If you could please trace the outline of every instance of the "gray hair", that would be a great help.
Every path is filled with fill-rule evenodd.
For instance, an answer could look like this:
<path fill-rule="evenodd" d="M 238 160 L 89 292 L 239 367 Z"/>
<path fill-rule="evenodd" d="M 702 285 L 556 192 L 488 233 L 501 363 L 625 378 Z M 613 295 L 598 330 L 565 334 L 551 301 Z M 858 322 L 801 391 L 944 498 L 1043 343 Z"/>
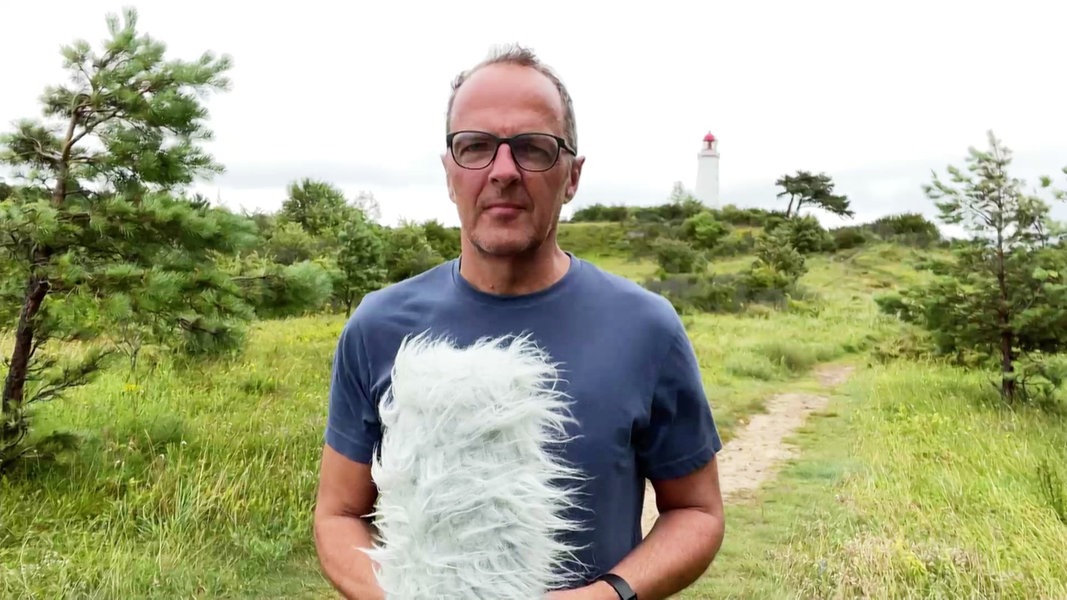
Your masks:
<path fill-rule="evenodd" d="M 483 67 L 496 64 L 510 64 L 532 68 L 547 77 L 555 86 L 560 96 L 564 112 L 563 124 L 564 130 L 564 137 L 575 151 L 577 151 L 577 139 L 576 122 L 572 98 L 561 80 L 552 69 L 541 61 L 532 50 L 517 44 L 512 44 L 501 47 L 496 47 L 491 50 L 488 57 L 473 67 L 460 73 L 452 82 L 446 115 L 446 133 L 449 129 L 452 110 L 456 94 L 459 88 L 474 72 Z"/>

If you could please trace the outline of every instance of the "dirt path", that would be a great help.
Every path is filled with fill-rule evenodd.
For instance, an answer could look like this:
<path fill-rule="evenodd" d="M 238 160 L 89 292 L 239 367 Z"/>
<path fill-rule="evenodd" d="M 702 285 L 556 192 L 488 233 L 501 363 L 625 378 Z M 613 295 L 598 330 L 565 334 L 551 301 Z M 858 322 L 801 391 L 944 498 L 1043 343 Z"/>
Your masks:
<path fill-rule="evenodd" d="M 725 444 L 719 456 L 719 471 L 722 490 L 725 501 L 740 492 L 753 491 L 776 474 L 781 462 L 795 456 L 796 448 L 782 441 L 803 425 L 809 414 L 826 406 L 829 399 L 825 396 L 807 393 L 784 393 L 772 397 L 766 404 L 766 412 L 754 415 L 744 429 L 735 437 Z M 833 365 L 817 369 L 815 374 L 819 382 L 828 389 L 846 381 L 853 370 L 850 366 Z M 646 535 L 657 517 L 654 491 L 649 484 L 646 492 L 642 523 Z"/>

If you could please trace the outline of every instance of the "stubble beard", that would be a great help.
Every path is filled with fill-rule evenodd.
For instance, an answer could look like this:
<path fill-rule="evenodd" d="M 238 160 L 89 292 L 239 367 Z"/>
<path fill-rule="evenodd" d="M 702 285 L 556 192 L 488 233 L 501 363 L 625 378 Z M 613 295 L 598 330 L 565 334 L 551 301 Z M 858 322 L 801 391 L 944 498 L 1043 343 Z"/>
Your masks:
<path fill-rule="evenodd" d="M 476 226 L 468 238 L 471 245 L 481 256 L 488 258 L 532 258 L 549 240 L 552 233 L 557 227 L 560 210 L 554 215 L 554 220 L 544 231 L 532 226 L 516 227 L 501 226 L 502 231 L 492 231 L 492 225 L 486 225 L 489 231 L 482 234 Z"/>
<path fill-rule="evenodd" d="M 482 256 L 492 258 L 521 258 L 534 255 L 544 242 L 535 235 L 516 232 L 502 235 L 490 233 L 486 236 L 479 235 L 476 230 L 469 238 L 472 247 Z"/>

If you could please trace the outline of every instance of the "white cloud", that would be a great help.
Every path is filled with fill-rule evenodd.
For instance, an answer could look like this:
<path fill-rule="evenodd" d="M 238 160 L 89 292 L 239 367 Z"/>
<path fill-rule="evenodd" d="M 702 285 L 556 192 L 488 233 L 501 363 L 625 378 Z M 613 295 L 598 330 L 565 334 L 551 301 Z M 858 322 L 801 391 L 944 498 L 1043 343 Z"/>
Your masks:
<path fill-rule="evenodd" d="M 234 56 L 233 90 L 210 101 L 215 142 L 209 147 L 230 173 L 200 189 L 230 205 L 276 209 L 290 180 L 319 175 L 350 191 L 373 190 L 387 220 L 404 217 L 456 222 L 445 189 L 439 160 L 449 83 L 457 72 L 480 59 L 493 43 L 519 41 L 533 47 L 562 74 L 576 100 L 580 150 L 588 159 L 576 206 L 596 202 L 652 203 L 666 199 L 675 180 L 692 187 L 700 138 L 710 128 L 720 140 L 722 198 L 758 206 L 774 202 L 774 179 L 800 168 L 831 173 L 860 214 L 884 214 L 909 205 L 929 207 L 918 187 L 934 169 L 961 162 L 969 145 L 983 145 L 990 127 L 1019 155 L 1019 168 L 1054 173 L 1067 163 L 1067 119 L 1062 117 L 1061 25 L 1067 18 L 1067 5 L 1042 1 L 1004 3 L 951 1 L 853 2 L 659 2 L 634 10 L 608 4 L 548 1 L 522 6 L 482 1 L 458 3 L 337 3 L 322 1 L 261 5 L 192 0 L 181 3 L 141 3 L 141 29 L 166 43 L 175 54 L 191 59 L 205 49 Z M 123 1 L 5 3 L 0 15 L 7 26 L 0 40 L 1 126 L 40 111 L 35 101 L 45 86 L 61 80 L 59 47 L 79 37 L 95 42 L 105 37 L 104 13 L 122 10 Z"/>

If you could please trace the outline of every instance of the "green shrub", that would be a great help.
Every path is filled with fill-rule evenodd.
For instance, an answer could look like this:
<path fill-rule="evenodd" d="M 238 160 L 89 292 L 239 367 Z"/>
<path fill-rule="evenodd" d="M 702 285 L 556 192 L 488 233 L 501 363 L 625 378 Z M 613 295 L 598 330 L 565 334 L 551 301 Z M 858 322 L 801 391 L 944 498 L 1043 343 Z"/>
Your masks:
<path fill-rule="evenodd" d="M 582 257 L 610 256 L 625 255 L 630 251 L 630 241 L 628 236 L 633 232 L 619 223 L 599 223 L 561 224 L 557 236 L 558 242 L 562 248 Z"/>
<path fill-rule="evenodd" d="M 736 256 L 752 252 L 755 247 L 756 241 L 756 236 L 751 230 L 741 231 L 734 230 L 726 236 L 710 251 L 710 255 L 716 257 L 725 257 Z"/>
<path fill-rule="evenodd" d="M 645 287 L 667 298 L 679 313 L 699 312 L 732 313 L 739 312 L 745 305 L 747 298 L 747 290 L 740 286 L 737 275 L 718 275 L 687 273 L 663 274 L 657 279 L 646 281 Z"/>
<path fill-rule="evenodd" d="M 684 239 L 699 250 L 713 250 L 730 233 L 731 229 L 728 225 L 718 220 L 708 211 L 704 211 L 690 217 L 683 221 L 680 231 Z"/>
<path fill-rule="evenodd" d="M 753 306 L 766 306 L 779 310 L 790 307 L 789 287 L 770 287 L 759 283 L 747 272 L 731 274 L 705 274 L 687 273 L 665 274 L 645 282 L 645 287 L 667 298 L 679 313 L 701 312 L 706 313 L 739 313 Z"/>
<path fill-rule="evenodd" d="M 882 240 L 915 247 L 926 248 L 935 245 L 939 245 L 944 241 L 936 224 L 919 214 L 913 212 L 882 217 L 860 227 L 872 235 Z"/>
<path fill-rule="evenodd" d="M 777 220 L 778 213 L 764 209 L 756 208 L 739 208 L 734 205 L 726 205 L 719 209 L 715 209 L 710 211 L 716 219 L 734 226 L 762 227 L 766 227 L 770 221 Z"/>
<path fill-rule="evenodd" d="M 810 215 L 806 215 L 782 222 L 776 225 L 770 232 L 780 232 L 788 241 L 789 245 L 802 254 L 820 253 L 833 250 L 835 244 L 833 236 L 820 224 L 816 218 Z"/>
<path fill-rule="evenodd" d="M 794 285 L 807 270 L 804 256 L 791 244 L 791 232 L 778 227 L 774 232 L 765 233 L 757 238 L 755 249 L 756 258 L 748 272 L 750 284 L 758 289 L 785 289 Z"/>
<path fill-rule="evenodd" d="M 639 222 L 662 222 L 678 224 L 688 218 L 706 210 L 705 206 L 697 200 L 681 192 L 676 189 L 670 201 L 662 205 L 642 207 L 632 207 L 630 212 L 633 219 Z"/>
<path fill-rule="evenodd" d="M 935 240 L 940 238 L 940 233 L 935 223 L 930 221 L 920 214 L 916 213 L 902 213 L 904 214 L 891 215 L 879 218 L 866 226 L 870 231 L 884 238 L 895 236 L 915 234 L 925 236 Z"/>
<path fill-rule="evenodd" d="M 609 206 L 598 203 L 589 206 L 583 207 L 575 211 L 570 220 L 572 222 L 624 222 L 630 217 L 630 208 L 624 205 L 613 205 Z"/>
<path fill-rule="evenodd" d="M 653 251 L 661 274 L 697 273 L 706 270 L 708 262 L 706 255 L 683 240 L 666 237 L 656 239 L 653 243 Z"/>
<path fill-rule="evenodd" d="M 848 226 L 834 229 L 830 231 L 833 241 L 834 250 L 846 250 L 855 248 L 867 244 L 873 236 L 869 236 L 862 228 L 855 226 Z"/>

